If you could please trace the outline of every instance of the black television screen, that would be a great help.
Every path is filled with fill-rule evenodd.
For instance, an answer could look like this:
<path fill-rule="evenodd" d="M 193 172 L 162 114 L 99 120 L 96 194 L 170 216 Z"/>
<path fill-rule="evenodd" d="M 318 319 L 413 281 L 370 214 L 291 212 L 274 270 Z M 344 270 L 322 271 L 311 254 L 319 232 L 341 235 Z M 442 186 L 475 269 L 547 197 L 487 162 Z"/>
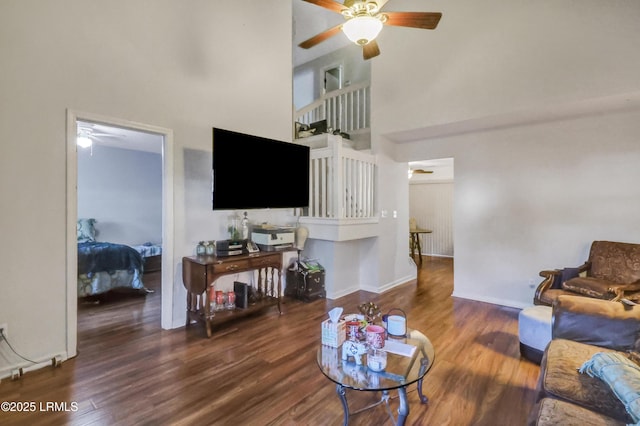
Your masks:
<path fill-rule="evenodd" d="M 236 132 L 213 127 L 213 210 L 220 210 L 274 208 L 288 208 L 309 207 L 309 181 L 310 147 Z"/>

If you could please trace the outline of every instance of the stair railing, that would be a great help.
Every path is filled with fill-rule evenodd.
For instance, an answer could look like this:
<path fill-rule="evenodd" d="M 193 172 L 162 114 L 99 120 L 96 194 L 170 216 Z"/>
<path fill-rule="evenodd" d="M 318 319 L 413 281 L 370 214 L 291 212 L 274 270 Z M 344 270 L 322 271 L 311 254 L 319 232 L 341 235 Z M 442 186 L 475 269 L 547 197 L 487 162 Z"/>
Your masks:
<path fill-rule="evenodd" d="M 375 216 L 375 190 L 376 156 L 369 153 L 344 147 L 342 137 L 333 135 L 326 135 L 328 139 L 327 147 L 311 149 L 310 185 L 310 203 L 308 213 L 308 217 L 334 219 L 359 219 L 371 218 Z"/>
<path fill-rule="evenodd" d="M 370 128 L 370 86 L 369 82 L 365 82 L 351 85 L 345 88 L 327 93 L 317 100 L 303 108 L 295 112 L 295 121 L 304 124 L 309 124 L 326 119 L 328 128 L 348 133 L 356 130 Z"/>

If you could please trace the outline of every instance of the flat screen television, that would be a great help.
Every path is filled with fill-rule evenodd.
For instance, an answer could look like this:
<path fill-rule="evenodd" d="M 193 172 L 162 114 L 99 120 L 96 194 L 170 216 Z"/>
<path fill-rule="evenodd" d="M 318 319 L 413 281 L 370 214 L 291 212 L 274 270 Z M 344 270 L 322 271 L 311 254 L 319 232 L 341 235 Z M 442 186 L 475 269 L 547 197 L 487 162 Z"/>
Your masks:
<path fill-rule="evenodd" d="M 213 210 L 222 210 L 276 208 L 303 208 L 309 206 L 309 183 L 310 147 L 241 133 L 213 127 Z"/>

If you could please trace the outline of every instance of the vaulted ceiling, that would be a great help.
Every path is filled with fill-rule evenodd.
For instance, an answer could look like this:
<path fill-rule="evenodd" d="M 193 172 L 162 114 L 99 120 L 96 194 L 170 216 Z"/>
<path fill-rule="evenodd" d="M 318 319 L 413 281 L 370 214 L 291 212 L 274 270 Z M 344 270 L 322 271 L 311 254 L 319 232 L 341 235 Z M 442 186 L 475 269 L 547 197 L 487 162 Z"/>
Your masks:
<path fill-rule="evenodd" d="M 298 47 L 299 43 L 319 33 L 344 21 L 344 18 L 340 15 L 318 6 L 301 0 L 293 0 L 293 66 L 295 67 L 327 54 L 343 47 L 348 46 L 351 42 L 343 35 L 336 36 L 329 39 L 310 49 L 305 49 Z M 344 0 L 336 0 L 341 4 Z"/>

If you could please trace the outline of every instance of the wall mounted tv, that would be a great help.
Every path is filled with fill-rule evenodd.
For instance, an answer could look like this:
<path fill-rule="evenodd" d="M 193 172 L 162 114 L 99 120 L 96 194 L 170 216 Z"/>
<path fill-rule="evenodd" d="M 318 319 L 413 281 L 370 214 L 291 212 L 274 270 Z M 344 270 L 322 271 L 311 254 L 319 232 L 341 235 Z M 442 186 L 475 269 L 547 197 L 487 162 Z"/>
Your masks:
<path fill-rule="evenodd" d="M 276 208 L 292 208 L 309 207 L 309 182 L 310 148 L 305 146 L 236 132 L 213 127 L 213 210 L 222 210 Z"/>

